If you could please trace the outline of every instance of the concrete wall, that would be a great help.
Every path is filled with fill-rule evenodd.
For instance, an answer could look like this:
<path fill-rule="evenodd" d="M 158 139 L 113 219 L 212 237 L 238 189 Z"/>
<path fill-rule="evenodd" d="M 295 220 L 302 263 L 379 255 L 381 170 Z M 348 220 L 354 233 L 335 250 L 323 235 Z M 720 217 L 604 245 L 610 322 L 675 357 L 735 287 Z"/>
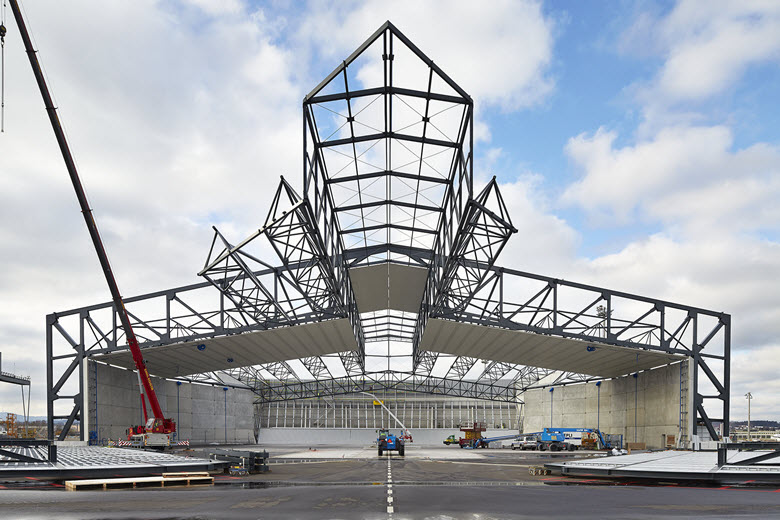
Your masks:
<path fill-rule="evenodd" d="M 177 421 L 178 440 L 189 440 L 195 443 L 212 442 L 226 442 L 225 407 L 227 402 L 227 442 L 254 443 L 254 416 L 253 405 L 254 395 L 251 391 L 231 388 L 225 393 L 223 387 L 185 383 L 178 385 L 173 381 L 152 377 L 152 383 L 165 416 Z M 108 366 L 90 361 L 88 365 L 88 405 L 89 431 L 98 431 L 98 438 L 120 439 L 126 437 L 125 431 L 129 426 L 143 423 L 137 374 L 132 371 Z"/>
<path fill-rule="evenodd" d="M 370 445 L 376 441 L 377 435 L 376 429 L 366 428 L 339 428 L 335 429 L 315 428 L 261 428 L 258 437 L 260 445 L 299 445 L 304 446 L 353 444 L 357 446 Z M 457 439 L 465 434 L 457 429 L 439 428 L 435 429 L 410 429 L 414 445 L 430 446 L 435 445 L 442 445 L 443 440 L 450 435 L 455 435 Z M 497 429 L 483 432 L 483 437 L 493 437 L 517 434 L 517 430 Z M 390 428 L 391 433 L 400 433 L 400 428 Z M 500 443 L 496 443 L 495 447 L 499 447 Z"/>
<path fill-rule="evenodd" d="M 576 427 L 597 428 L 608 434 L 622 434 L 625 442 L 645 442 L 648 449 L 663 447 L 664 435 L 672 435 L 679 439 L 680 399 L 680 365 L 676 364 L 654 370 L 639 373 L 637 379 L 632 376 L 603 381 L 599 390 L 595 383 L 579 384 L 558 387 L 551 393 L 548 388 L 527 391 L 520 397 L 525 401 L 523 428 L 526 432 L 538 431 L 551 425 L 557 427 Z"/>

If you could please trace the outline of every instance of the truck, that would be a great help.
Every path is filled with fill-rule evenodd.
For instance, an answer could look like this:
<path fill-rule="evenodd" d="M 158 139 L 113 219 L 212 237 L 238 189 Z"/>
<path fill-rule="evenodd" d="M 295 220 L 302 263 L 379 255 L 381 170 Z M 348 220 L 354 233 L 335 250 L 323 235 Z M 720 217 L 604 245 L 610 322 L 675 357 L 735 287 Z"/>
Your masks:
<path fill-rule="evenodd" d="M 565 445 L 565 449 L 572 451 L 579 448 L 602 449 L 618 448 L 622 447 L 609 436 L 604 434 L 600 430 L 593 428 L 559 428 L 545 428 L 544 431 L 550 434 L 555 434 L 563 436 L 563 441 Z"/>
<path fill-rule="evenodd" d="M 444 441 L 444 445 L 457 444 L 462 448 L 468 449 L 487 448 L 490 442 L 513 439 L 518 435 L 516 433 L 509 435 L 487 438 L 481 434 L 486 430 L 486 423 L 482 422 L 473 422 L 460 425 L 460 430 L 465 433 L 465 437 L 456 439 L 455 435 L 451 435 Z"/>
<path fill-rule="evenodd" d="M 567 449 L 568 447 L 565 441 L 565 437 L 563 433 L 558 431 L 546 428 L 543 431 L 537 434 L 538 440 L 538 449 L 541 451 L 547 450 L 554 451 L 562 451 Z"/>
<path fill-rule="evenodd" d="M 459 425 L 460 431 L 464 432 L 465 436 L 458 439 L 459 448 L 471 448 L 475 447 L 475 442 L 482 438 L 482 433 L 487 430 L 486 423 L 477 421 Z"/>
<path fill-rule="evenodd" d="M 523 450 L 532 449 L 556 451 L 561 451 L 569 448 L 565 441 L 565 437 L 563 433 L 546 427 L 542 432 L 534 432 L 525 434 L 514 441 L 511 446 L 513 450 L 519 449 Z"/>
<path fill-rule="evenodd" d="M 128 439 L 131 443 L 131 447 L 136 448 L 143 448 L 164 449 L 171 446 L 171 437 L 162 420 L 152 417 L 142 426 L 132 426 L 127 431 Z"/>
<path fill-rule="evenodd" d="M 404 439 L 399 436 L 394 435 L 387 429 L 382 429 L 378 431 L 379 435 L 377 441 L 378 456 L 381 457 L 384 452 L 397 451 L 400 456 L 404 456 L 404 452 L 405 444 Z"/>
<path fill-rule="evenodd" d="M 538 449 L 539 445 L 539 438 L 535 435 L 525 435 L 515 439 L 511 444 L 511 449 L 514 450 L 518 449 L 523 450 L 534 450 Z"/>

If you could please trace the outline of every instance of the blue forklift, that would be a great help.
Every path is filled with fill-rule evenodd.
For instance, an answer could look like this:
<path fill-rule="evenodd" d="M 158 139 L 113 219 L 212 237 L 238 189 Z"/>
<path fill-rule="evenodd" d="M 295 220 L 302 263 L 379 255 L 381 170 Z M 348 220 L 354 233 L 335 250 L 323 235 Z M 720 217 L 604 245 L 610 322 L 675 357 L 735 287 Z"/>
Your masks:
<path fill-rule="evenodd" d="M 403 439 L 390 433 L 389 429 L 382 429 L 378 431 L 379 435 L 377 441 L 378 456 L 381 457 L 384 452 L 397 451 L 400 456 L 404 456 L 404 448 L 405 444 Z"/>

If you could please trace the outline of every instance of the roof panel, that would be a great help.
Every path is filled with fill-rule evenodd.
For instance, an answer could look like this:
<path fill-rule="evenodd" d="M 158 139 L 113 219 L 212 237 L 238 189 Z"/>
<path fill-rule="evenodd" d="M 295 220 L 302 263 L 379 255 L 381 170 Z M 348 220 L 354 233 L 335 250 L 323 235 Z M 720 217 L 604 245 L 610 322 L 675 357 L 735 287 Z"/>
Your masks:
<path fill-rule="evenodd" d="M 572 372 L 602 377 L 614 377 L 667 364 L 682 359 L 682 357 L 665 353 L 593 343 L 572 339 L 541 335 L 520 331 L 496 328 L 437 319 L 429 319 L 421 344 L 421 349 L 441 353 L 474 357 L 490 360 Z M 595 346 L 594 350 L 588 351 L 588 346 Z"/>
<path fill-rule="evenodd" d="M 150 374 L 162 377 L 175 377 L 286 360 L 325 355 L 358 349 L 349 321 L 345 318 L 315 323 L 213 338 L 179 344 L 146 348 L 142 350 Z M 131 369 L 136 368 L 128 350 L 93 357 L 97 360 Z M 205 345 L 203 350 L 198 350 L 198 345 Z"/>
<path fill-rule="evenodd" d="M 429 269 L 392 263 L 385 264 L 350 269 L 350 276 L 358 307 L 360 313 L 364 313 L 388 309 L 417 313 L 420 309 L 423 292 Z"/>

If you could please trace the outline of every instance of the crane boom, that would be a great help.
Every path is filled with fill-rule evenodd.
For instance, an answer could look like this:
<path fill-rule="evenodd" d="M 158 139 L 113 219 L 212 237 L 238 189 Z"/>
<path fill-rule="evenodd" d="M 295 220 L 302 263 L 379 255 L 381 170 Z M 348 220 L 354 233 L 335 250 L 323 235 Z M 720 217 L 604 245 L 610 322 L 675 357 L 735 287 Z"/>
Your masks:
<path fill-rule="evenodd" d="M 55 107 L 30 38 L 17 0 L 9 0 L 19 30 L 54 132 L 78 200 L 87 227 L 112 296 L 113 301 L 122 326 L 125 332 L 128 344 L 143 387 L 155 418 L 162 419 L 176 431 L 172 420 L 164 418 L 141 352 L 116 282 L 94 218 L 81 182 Z"/>

